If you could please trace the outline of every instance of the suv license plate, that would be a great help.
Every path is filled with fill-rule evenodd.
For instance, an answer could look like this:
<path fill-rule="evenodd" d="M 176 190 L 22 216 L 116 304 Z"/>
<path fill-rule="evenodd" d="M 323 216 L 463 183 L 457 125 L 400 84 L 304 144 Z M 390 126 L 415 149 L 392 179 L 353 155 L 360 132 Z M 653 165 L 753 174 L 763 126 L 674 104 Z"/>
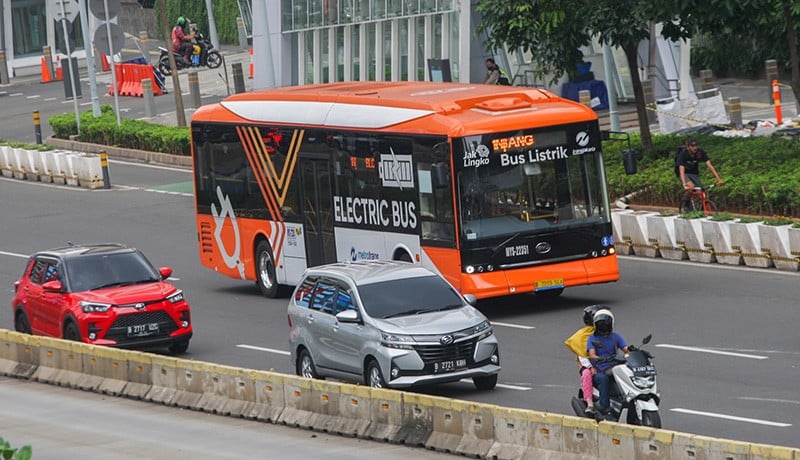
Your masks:
<path fill-rule="evenodd" d="M 137 337 L 148 336 L 159 332 L 159 323 L 147 323 L 149 324 L 133 325 L 127 327 L 127 335 L 130 337 Z"/>
<path fill-rule="evenodd" d="M 457 360 L 453 360 L 434 363 L 434 373 L 442 373 L 451 372 L 467 367 L 466 359 L 459 359 Z"/>

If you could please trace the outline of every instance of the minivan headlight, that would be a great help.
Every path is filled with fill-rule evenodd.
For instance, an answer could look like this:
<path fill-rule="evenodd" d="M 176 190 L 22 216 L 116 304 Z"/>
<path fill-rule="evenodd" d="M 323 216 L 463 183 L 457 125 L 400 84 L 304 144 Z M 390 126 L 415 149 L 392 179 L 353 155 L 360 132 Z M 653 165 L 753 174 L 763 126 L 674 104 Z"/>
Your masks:
<path fill-rule="evenodd" d="M 165 298 L 171 303 L 177 303 L 184 300 L 184 295 L 182 290 L 177 290 L 177 291 L 170 295 Z"/>
<path fill-rule="evenodd" d="M 493 330 L 488 320 L 484 320 L 484 321 L 475 326 L 474 331 L 475 334 L 479 334 L 477 338 L 478 341 L 485 339 L 493 334 Z"/>
<path fill-rule="evenodd" d="M 85 301 L 81 301 L 80 306 L 83 312 L 87 313 L 100 312 L 105 312 L 109 310 L 111 306 L 111 304 L 102 303 Z"/>
<path fill-rule="evenodd" d="M 390 348 L 405 349 L 413 349 L 414 340 L 411 335 L 396 334 L 381 332 L 382 345 Z"/>

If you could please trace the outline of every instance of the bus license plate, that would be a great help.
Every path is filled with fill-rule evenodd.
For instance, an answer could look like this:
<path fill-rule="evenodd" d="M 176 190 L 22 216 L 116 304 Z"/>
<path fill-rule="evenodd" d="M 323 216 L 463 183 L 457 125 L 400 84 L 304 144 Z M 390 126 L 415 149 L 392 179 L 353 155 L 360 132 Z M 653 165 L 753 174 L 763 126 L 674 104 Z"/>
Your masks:
<path fill-rule="evenodd" d="M 159 329 L 159 323 L 150 323 L 146 324 L 134 325 L 127 327 L 127 335 L 130 337 L 138 337 L 147 336 L 158 333 Z"/>
<path fill-rule="evenodd" d="M 467 367 L 466 359 L 460 359 L 456 360 L 453 360 L 434 363 L 434 373 L 442 373 L 451 372 Z"/>
<path fill-rule="evenodd" d="M 536 281 L 535 284 L 535 290 L 538 291 L 546 290 L 564 288 L 564 282 L 563 278 L 558 278 L 556 279 L 551 279 Z"/>

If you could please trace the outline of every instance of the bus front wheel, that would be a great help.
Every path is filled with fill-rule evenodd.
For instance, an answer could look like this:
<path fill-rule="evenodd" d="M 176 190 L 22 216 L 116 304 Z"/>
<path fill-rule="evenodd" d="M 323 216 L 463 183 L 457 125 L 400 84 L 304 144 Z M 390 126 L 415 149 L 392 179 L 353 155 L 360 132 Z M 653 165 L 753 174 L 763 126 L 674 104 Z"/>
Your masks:
<path fill-rule="evenodd" d="M 256 282 L 263 296 L 270 298 L 277 298 L 279 291 L 279 286 L 277 282 L 274 258 L 272 254 L 270 246 L 267 242 L 262 240 L 258 244 L 255 251 L 256 271 Z"/>

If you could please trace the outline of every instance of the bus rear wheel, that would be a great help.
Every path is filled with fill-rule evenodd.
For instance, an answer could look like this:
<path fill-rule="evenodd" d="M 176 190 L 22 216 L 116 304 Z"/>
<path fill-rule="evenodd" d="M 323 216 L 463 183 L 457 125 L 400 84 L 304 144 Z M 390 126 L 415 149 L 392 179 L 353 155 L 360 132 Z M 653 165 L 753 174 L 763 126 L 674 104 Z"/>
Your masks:
<path fill-rule="evenodd" d="M 267 242 L 262 240 L 258 244 L 255 251 L 256 273 L 256 282 L 263 296 L 270 298 L 274 298 L 278 297 L 279 291 L 279 287 L 276 276 L 276 272 L 274 258 L 270 246 Z"/>

